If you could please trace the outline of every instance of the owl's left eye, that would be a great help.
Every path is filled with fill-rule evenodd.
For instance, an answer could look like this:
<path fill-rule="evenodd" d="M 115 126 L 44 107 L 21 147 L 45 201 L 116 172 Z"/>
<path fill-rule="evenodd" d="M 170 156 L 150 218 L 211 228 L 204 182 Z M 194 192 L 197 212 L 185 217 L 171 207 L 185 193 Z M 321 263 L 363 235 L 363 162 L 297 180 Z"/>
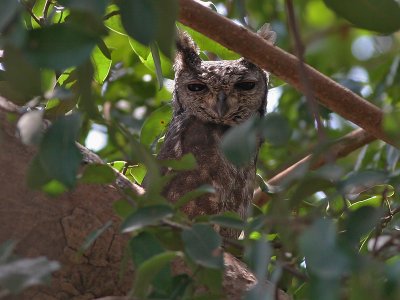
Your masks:
<path fill-rule="evenodd" d="M 255 87 L 256 83 L 252 81 L 241 81 L 243 82 L 238 82 L 234 85 L 236 89 L 246 91 L 251 90 Z"/>
<path fill-rule="evenodd" d="M 208 87 L 204 84 L 200 83 L 194 83 L 192 84 L 188 84 L 188 86 L 187 86 L 189 90 L 193 92 L 197 92 L 205 90 Z"/>

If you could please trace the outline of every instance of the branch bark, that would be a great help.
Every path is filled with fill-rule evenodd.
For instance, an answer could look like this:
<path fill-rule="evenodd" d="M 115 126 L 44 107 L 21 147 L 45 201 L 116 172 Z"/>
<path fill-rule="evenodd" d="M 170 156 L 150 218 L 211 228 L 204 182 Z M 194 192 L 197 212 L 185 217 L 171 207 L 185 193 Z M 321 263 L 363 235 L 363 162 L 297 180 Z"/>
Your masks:
<path fill-rule="evenodd" d="M 1 138 L 0 157 L 0 185 L 2 189 L 0 195 L 0 243 L 11 239 L 18 241 L 16 255 L 23 257 L 45 256 L 62 264 L 61 269 L 55 273 L 49 286 L 37 286 L 29 288 L 19 295 L 5 297 L 6 300 L 46 300 L 69 299 L 77 300 L 88 299 L 128 299 L 122 295 L 128 294 L 132 286 L 133 269 L 126 261 L 126 247 L 130 236 L 119 234 L 120 220 L 113 211 L 113 202 L 121 199 L 120 189 L 128 188 L 139 195 L 144 190 L 120 175 L 114 185 L 97 185 L 79 184 L 75 190 L 67 192 L 57 197 L 51 197 L 39 192 L 30 190 L 26 185 L 26 175 L 29 164 L 36 152 L 35 148 L 22 145 L 16 136 L 15 124 L 10 124 L 7 120 L 7 113 L 11 112 L 18 115 L 19 108 L 0 97 L 0 134 Z M 256 284 L 257 280 L 247 266 L 229 253 L 224 253 L 225 269 L 223 287 L 227 299 L 240 300 L 244 292 Z M 81 255 L 77 253 L 89 234 L 110 220 L 114 222 L 94 243 L 90 248 Z M 97 155 L 79 145 L 85 163 L 103 163 Z M 279 300 L 291 300 L 290 296 L 279 290 Z M 188 269 L 185 267 L 174 269 L 180 274 Z M 276 289 L 271 283 L 265 282 L 267 288 Z M 173 227 L 167 220 L 166 225 Z"/>
<path fill-rule="evenodd" d="M 301 78 L 298 67 L 300 62 L 296 57 L 270 44 L 254 33 L 226 18 L 217 14 L 211 10 L 192 0 L 179 0 L 180 5 L 179 20 L 182 24 L 190 27 L 216 41 L 226 47 L 240 54 L 259 66 L 277 76 L 290 84 L 298 90 L 304 93 L 306 89 Z M 390 140 L 383 130 L 382 126 L 383 112 L 377 107 L 361 97 L 355 94 L 348 89 L 340 85 L 308 65 L 305 65 L 305 70 L 311 86 L 318 101 L 323 105 L 364 129 L 376 137 L 390 144 L 395 145 L 394 141 Z"/>

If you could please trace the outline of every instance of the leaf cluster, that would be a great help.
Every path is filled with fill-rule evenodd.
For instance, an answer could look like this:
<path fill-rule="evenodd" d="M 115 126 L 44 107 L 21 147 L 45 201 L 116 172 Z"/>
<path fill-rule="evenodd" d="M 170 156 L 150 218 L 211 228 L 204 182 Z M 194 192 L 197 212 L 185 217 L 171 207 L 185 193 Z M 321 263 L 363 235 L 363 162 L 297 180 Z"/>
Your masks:
<path fill-rule="evenodd" d="M 395 147 L 376 141 L 338 161 L 328 153 L 330 145 L 353 129 L 354 125 L 320 105 L 317 112 L 323 126 L 323 140 L 305 97 L 277 78 L 272 77 L 267 118 L 251 120 L 229 131 L 220 148 L 233 163 L 240 165 L 250 161 L 259 142 L 264 141 L 258 157 L 258 177 L 266 181 L 310 153 L 327 155 L 328 165 L 313 172 L 307 164 L 291 173 L 277 187 L 260 180 L 259 185 L 268 195 L 267 199 L 254 205 L 247 219 L 242 220 L 234 213 L 188 219 L 180 210 L 181 206 L 201 195 L 214 192 L 211 186 L 203 186 L 185 195 L 175 204 L 168 203 L 160 193 L 171 178 L 160 176 L 160 168 L 170 168 L 176 172 L 193 168 L 197 165 L 191 154 L 178 161 L 158 161 L 153 159 L 163 142 L 163 135 L 171 116 L 172 70 L 176 25 L 189 32 L 199 46 L 204 59 L 237 59 L 238 55 L 199 33 L 177 22 L 179 0 L 57 0 L 1 0 L 0 5 L 0 95 L 21 107 L 17 126 L 23 143 L 37 145 L 38 153 L 31 163 L 27 177 L 30 186 L 56 196 L 80 184 L 106 184 L 115 181 L 114 171 L 121 172 L 134 183 L 147 185 L 145 195 L 135 195 L 128 191 L 114 205 L 114 210 L 122 219 L 121 232 L 131 235 L 129 255 L 137 270 L 131 293 L 141 299 L 222 299 L 223 255 L 221 250 L 232 252 L 246 262 L 260 283 L 268 279 L 297 299 L 400 299 L 399 213 L 400 174 L 398 169 L 399 151 Z M 293 3 L 305 50 L 305 61 L 320 71 L 387 112 L 384 122 L 385 128 L 395 141 L 399 136 L 400 59 L 398 55 L 400 8 L 396 0 L 365 1 L 301 0 Z M 267 20 L 278 35 L 278 46 L 290 52 L 296 52 L 290 32 L 284 0 L 205 1 L 212 9 L 249 28 L 257 29 Z M 42 282 L 42 277 L 57 269 L 58 265 L 45 260 L 9 261 L 10 245 L 4 244 L 0 251 L 0 286 L 15 293 L 30 285 Z M 82 157 L 76 145 L 77 141 L 93 149 L 109 164 L 89 166 L 80 171 Z M 223 241 L 214 228 L 222 227 L 244 231 L 244 240 Z M 246 299 L 270 299 L 275 293 L 261 284 L 245 294 Z M 186 262 L 190 275 L 173 274 L 170 263 L 179 259 Z M 107 223 L 83 242 L 82 251 L 88 248 L 111 224 Z M 9 273 L 11 263 L 16 273 Z M 52 120 L 46 127 L 43 119 Z M 24 273 L 27 267 L 36 272 Z"/>

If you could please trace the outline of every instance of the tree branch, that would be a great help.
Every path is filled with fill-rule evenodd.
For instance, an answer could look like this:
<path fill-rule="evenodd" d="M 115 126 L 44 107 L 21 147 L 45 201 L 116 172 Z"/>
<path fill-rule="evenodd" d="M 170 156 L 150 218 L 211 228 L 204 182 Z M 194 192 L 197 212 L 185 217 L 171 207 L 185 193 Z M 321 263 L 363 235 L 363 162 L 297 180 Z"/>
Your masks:
<path fill-rule="evenodd" d="M 357 129 L 349 133 L 343 137 L 337 140 L 331 147 L 327 149 L 322 153 L 309 154 L 283 171 L 276 175 L 268 181 L 269 184 L 274 185 L 280 185 L 289 174 L 293 174 L 298 170 L 303 169 L 307 165 L 310 170 L 314 170 L 328 163 L 330 163 L 339 158 L 347 156 L 348 154 L 369 143 L 376 139 L 373 135 L 361 129 Z"/>
<path fill-rule="evenodd" d="M 298 70 L 299 60 L 294 56 L 270 44 L 254 33 L 226 18 L 217 14 L 209 9 L 192 0 L 179 0 L 180 6 L 179 21 L 185 25 L 190 27 L 216 41 L 226 47 L 236 52 L 295 87 L 295 88 L 304 93 L 306 89 L 301 79 L 301 75 Z M 383 113 L 379 108 L 327 77 L 310 66 L 306 64 L 305 68 L 308 75 L 310 84 L 313 88 L 314 94 L 319 102 L 331 110 L 337 113 L 361 127 L 376 137 L 390 144 L 396 144 L 382 131 L 382 125 Z"/>

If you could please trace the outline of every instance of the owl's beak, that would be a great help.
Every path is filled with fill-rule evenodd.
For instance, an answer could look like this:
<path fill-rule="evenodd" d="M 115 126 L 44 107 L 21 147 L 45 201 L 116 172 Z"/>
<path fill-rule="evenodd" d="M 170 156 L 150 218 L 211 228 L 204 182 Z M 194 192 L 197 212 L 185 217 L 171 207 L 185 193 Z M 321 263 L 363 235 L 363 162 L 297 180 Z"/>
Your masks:
<path fill-rule="evenodd" d="M 215 109 L 219 117 L 223 117 L 228 111 L 229 108 L 226 99 L 227 101 L 227 96 L 225 92 L 223 91 L 219 91 L 217 95 L 217 100 Z"/>

